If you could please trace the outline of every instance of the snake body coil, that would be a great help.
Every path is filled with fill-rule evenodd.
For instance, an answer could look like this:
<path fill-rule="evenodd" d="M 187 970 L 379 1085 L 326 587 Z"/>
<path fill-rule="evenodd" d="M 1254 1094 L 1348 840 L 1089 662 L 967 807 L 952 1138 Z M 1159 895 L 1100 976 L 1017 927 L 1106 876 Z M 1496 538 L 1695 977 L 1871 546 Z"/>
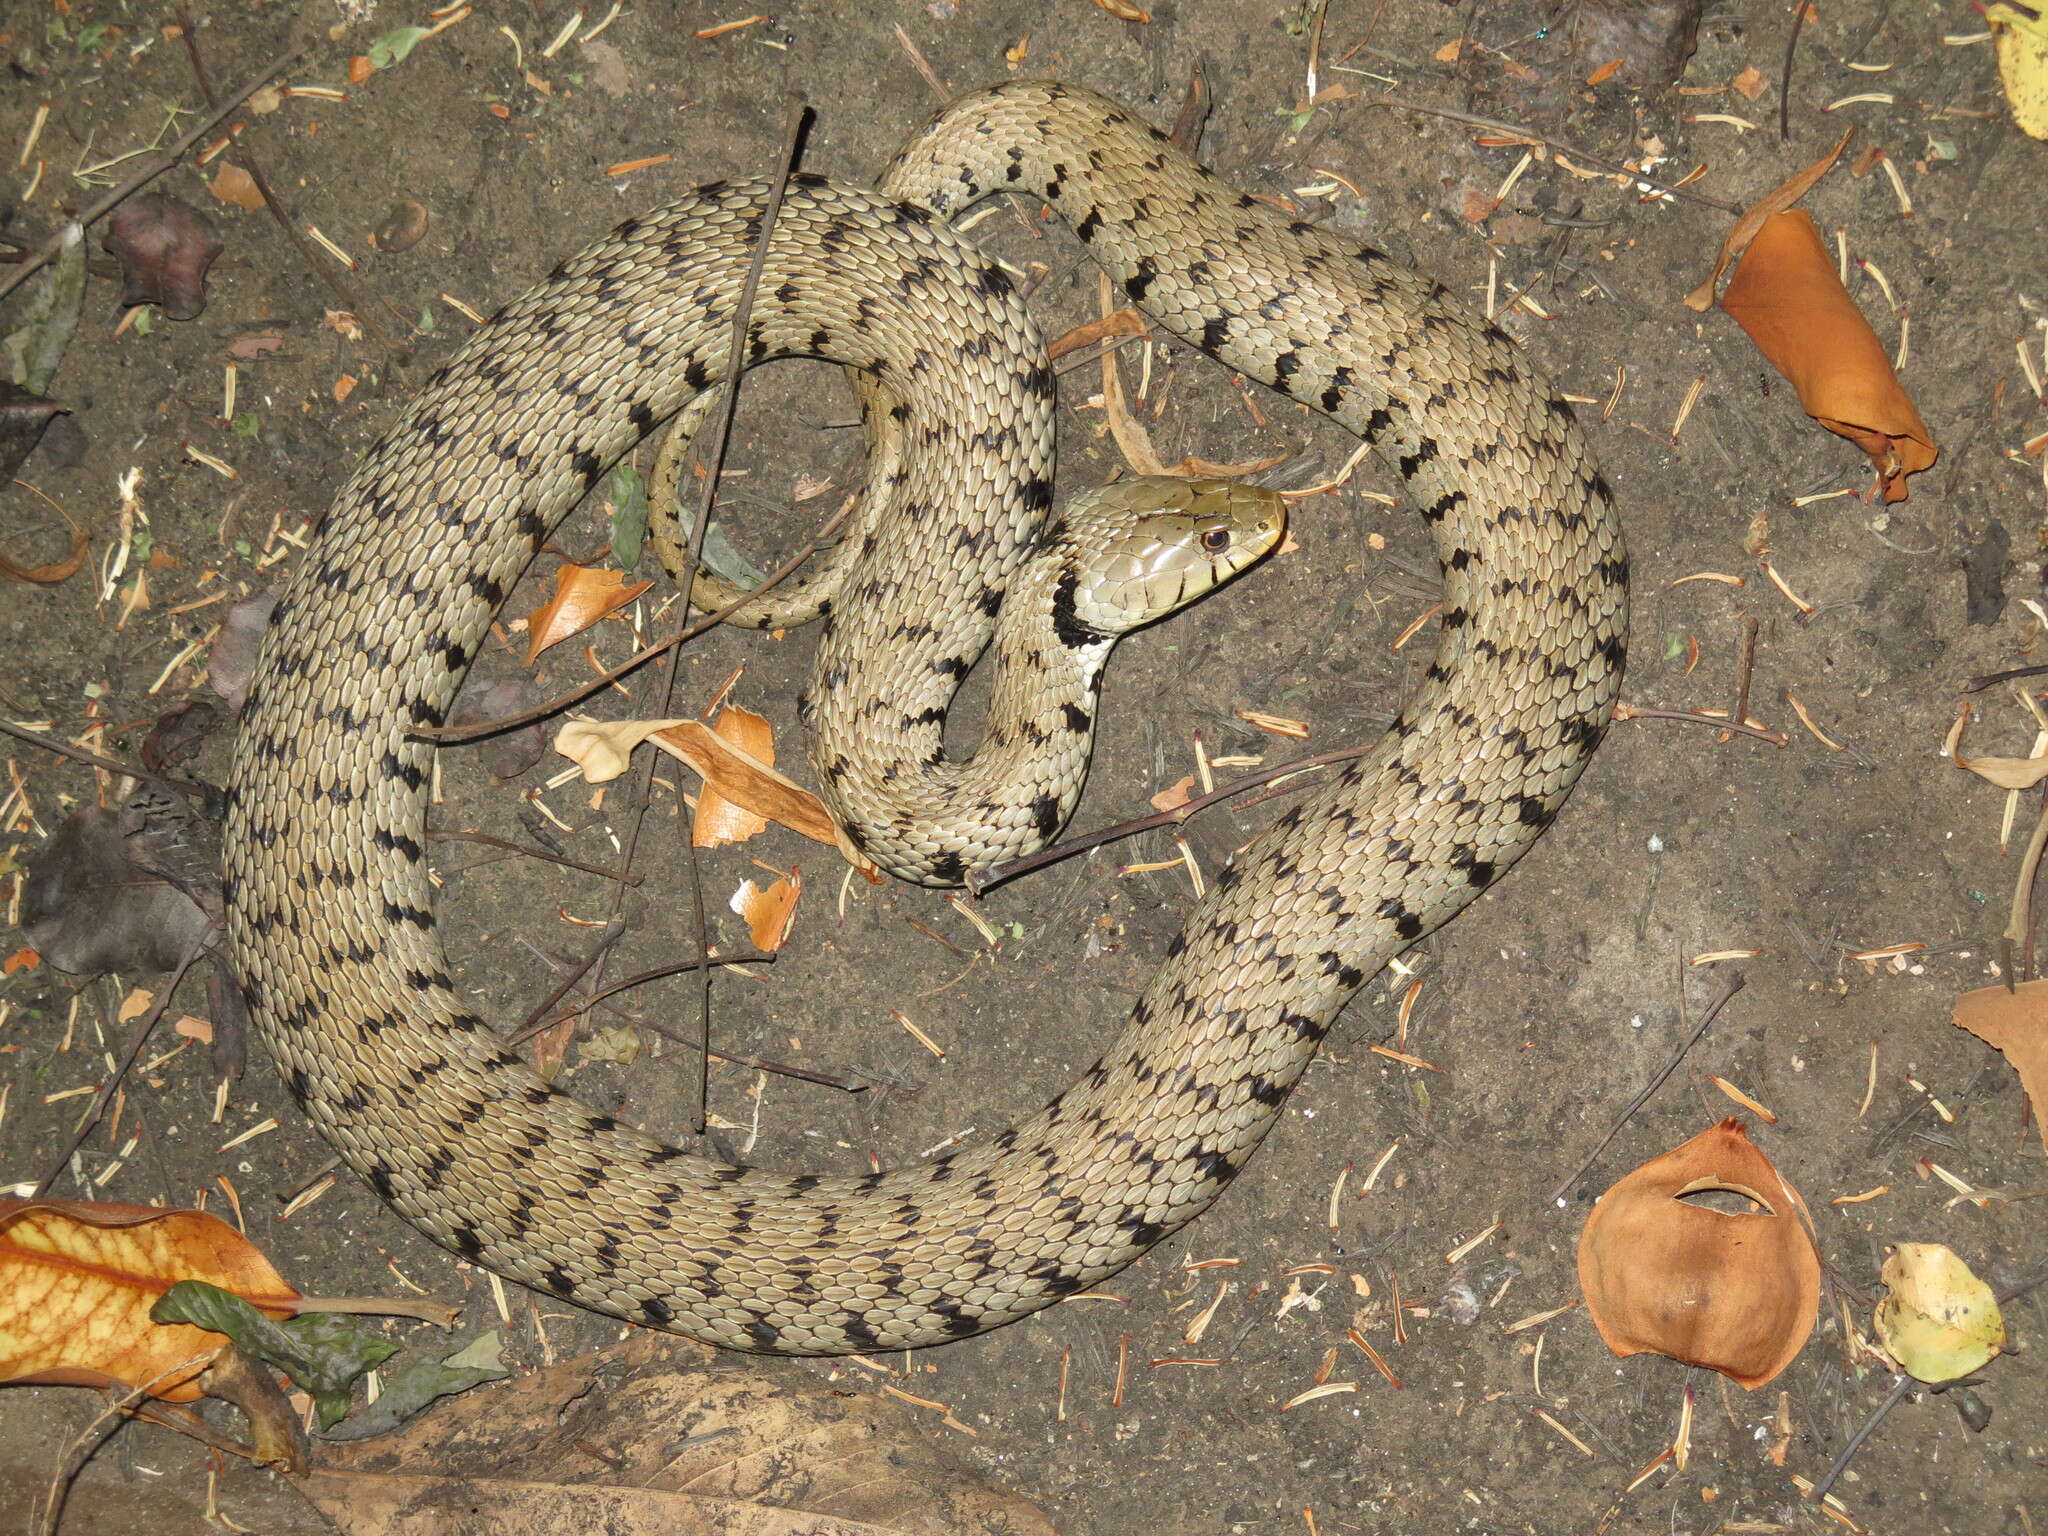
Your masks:
<path fill-rule="evenodd" d="M 1374 756 L 1351 763 L 1219 876 L 1107 1053 L 1065 1095 L 984 1145 L 874 1176 L 788 1176 L 723 1166 L 659 1143 L 543 1085 L 456 996 L 434 925 L 422 831 L 431 749 L 407 730 L 440 723 L 499 603 L 560 517 L 640 435 L 719 380 L 734 303 L 766 196 L 760 185 L 713 186 L 623 225 L 506 309 L 435 376 L 343 489 L 279 607 L 249 694 L 226 833 L 230 934 L 260 1029 L 298 1103 L 349 1163 L 413 1224 L 467 1259 L 580 1304 L 739 1349 L 826 1354 L 924 1345 L 997 1326 L 1099 1280 L 1205 1209 L 1252 1154 L 1343 1003 L 1389 958 L 1457 912 L 1541 835 L 1602 735 L 1622 665 L 1626 568 L 1609 496 L 1570 413 L 1504 337 L 1425 277 L 1235 192 L 1110 102 L 1060 85 L 1018 83 L 957 102 L 896 160 L 878 196 L 799 177 L 773 232 L 746 360 L 815 354 L 869 370 L 914 430 L 911 455 L 835 605 L 810 700 L 822 785 L 872 849 L 904 842 L 888 792 L 908 752 L 898 722 L 928 710 L 987 636 L 987 607 L 1050 504 L 1049 374 L 1007 282 L 942 222 L 987 194 L 1017 190 L 1052 203 L 1138 303 L 1189 341 L 1343 423 L 1398 462 L 1436 538 L 1445 573 L 1439 654 Z"/>

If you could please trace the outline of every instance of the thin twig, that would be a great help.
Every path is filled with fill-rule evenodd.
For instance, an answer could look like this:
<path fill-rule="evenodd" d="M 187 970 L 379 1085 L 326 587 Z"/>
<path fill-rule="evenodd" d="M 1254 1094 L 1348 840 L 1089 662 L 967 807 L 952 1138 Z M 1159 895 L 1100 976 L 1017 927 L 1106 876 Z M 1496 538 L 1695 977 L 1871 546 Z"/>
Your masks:
<path fill-rule="evenodd" d="M 1712 207 L 1731 215 L 1741 212 L 1734 205 L 1676 186 L 1663 183 L 1641 173 L 1616 167 L 1611 162 L 1512 123 L 1445 108 L 1434 107 L 1383 96 L 1365 104 L 1435 116 L 1514 136 L 1601 169 L 1607 174 L 1626 178 L 1659 192 Z"/>
<path fill-rule="evenodd" d="M 605 999 L 650 981 L 714 966 L 772 963 L 777 957 L 771 953 L 748 951 L 743 953 L 674 962 L 612 982 L 586 997 L 570 1012 L 525 1028 L 508 1043 L 514 1044 L 531 1035 L 540 1033 L 577 1017 Z"/>
<path fill-rule="evenodd" d="M 425 836 L 434 840 L 470 842 L 500 848 L 513 854 L 540 860 L 628 885 L 641 885 L 644 877 L 629 872 L 609 869 L 579 861 L 477 831 L 442 829 L 428 829 Z"/>
<path fill-rule="evenodd" d="M 217 935 L 218 930 L 210 924 L 192 940 L 166 983 L 160 988 L 152 1005 L 140 1019 L 125 1051 L 90 1108 L 49 1170 L 36 1186 L 32 1198 L 41 1199 L 47 1195 L 85 1140 L 99 1124 L 114 1095 L 137 1059 L 143 1045 L 162 1016 L 180 982 Z"/>
<path fill-rule="evenodd" d="M 1915 1379 L 1903 1373 L 1897 1377 L 1890 1390 L 1873 1411 L 1852 1435 L 1842 1450 L 1818 1480 L 1802 1495 L 1804 1499 L 1817 1502 L 1824 1498 L 1858 1451 L 1887 1415 L 1916 1385 Z"/>
<path fill-rule="evenodd" d="M 1808 11 L 1808 0 L 1795 0 L 1794 17 L 1788 36 L 1781 74 L 1779 120 L 1781 142 L 1789 143 L 1789 118 L 1790 84 L 1794 65 L 1796 48 Z"/>
<path fill-rule="evenodd" d="M 276 196 L 249 144 L 241 143 L 236 147 L 235 162 L 245 171 L 288 241 L 294 246 L 306 267 L 325 283 L 338 300 L 378 342 L 390 347 L 392 339 L 373 319 L 357 295 L 335 271 L 333 262 L 319 256 L 294 224 L 293 217 Z M 216 105 L 211 80 L 198 46 L 195 27 L 187 7 L 181 2 L 176 8 L 183 41 L 197 84 L 209 107 Z"/>
<path fill-rule="evenodd" d="M 116 1429 L 156 1387 L 219 1355 L 229 1345 L 223 1344 L 171 1365 L 120 1396 L 111 1396 L 99 1414 L 71 1441 L 52 1476 L 47 1498 L 33 1526 L 36 1536 L 56 1536 L 70 1486 L 111 1427 Z"/>
<path fill-rule="evenodd" d="M 144 768 L 98 754 L 4 720 L 0 720 L 0 733 L 90 766 L 165 786 L 187 794 L 205 796 L 210 792 L 209 785 L 153 773 Z"/>
<path fill-rule="evenodd" d="M 1753 677 L 1755 653 L 1760 621 L 1754 614 L 1743 614 L 1743 632 L 1738 655 L 1735 700 L 1731 713 L 1731 721 L 1746 722 Z M 1724 742 L 1730 739 L 1730 733 L 1724 730 L 1720 738 Z"/>
<path fill-rule="evenodd" d="M 610 922 L 589 955 L 564 977 L 544 1001 L 531 1011 L 521 1025 L 509 1034 L 508 1042 L 524 1041 L 535 1032 L 538 1020 L 545 1018 L 567 992 L 591 970 L 623 935 L 623 927 L 615 921 Z"/>
<path fill-rule="evenodd" d="M 808 542 L 758 585 L 740 594 L 733 602 L 691 624 L 674 635 L 645 648 L 593 680 L 517 714 L 479 722 L 435 728 L 411 727 L 408 734 L 443 745 L 458 745 L 492 736 L 552 717 L 611 685 L 640 667 L 724 623 L 741 608 L 780 584 L 832 540 L 859 500 L 849 500 L 819 527 Z"/>
<path fill-rule="evenodd" d="M 2048 665 L 2031 665 L 1970 678 L 1960 685 L 1960 691 L 1966 693 L 1978 692 L 2006 681 L 2048 674 Z"/>
<path fill-rule="evenodd" d="M 1700 712 L 1616 703 L 1613 709 L 1613 718 L 1617 721 L 1636 719 L 1667 719 L 1702 724 L 1760 739 L 1780 747 L 1788 745 L 1789 737 L 1785 734 Z"/>
<path fill-rule="evenodd" d="M 148 161 L 120 185 L 90 205 L 71 222 L 87 228 L 142 187 L 177 164 L 186 150 L 282 71 L 298 61 L 308 49 L 305 44 L 274 60 L 154 160 Z M 27 257 L 11 275 L 0 282 L 0 299 L 63 252 L 64 233 L 62 229 L 39 251 Z"/>
<path fill-rule="evenodd" d="M 1105 844 L 1157 828 L 1178 825 L 1213 804 L 1281 777 L 1366 756 L 1379 748 L 1379 743 L 1340 749 L 1263 768 L 1168 810 L 1140 817 L 1072 838 L 998 865 L 970 871 L 965 882 L 969 892 L 977 897 L 1010 879 Z"/>
<path fill-rule="evenodd" d="M 1708 1006 L 1700 1020 L 1668 1062 L 1637 1093 L 1593 1151 L 1557 1188 L 1549 1198 L 1552 1205 L 1564 1199 L 1574 1185 L 1600 1157 L 1626 1124 L 1674 1072 L 1712 1024 L 1722 1009 L 1746 985 L 1746 978 L 1739 972 L 1731 975 L 1724 989 Z"/>

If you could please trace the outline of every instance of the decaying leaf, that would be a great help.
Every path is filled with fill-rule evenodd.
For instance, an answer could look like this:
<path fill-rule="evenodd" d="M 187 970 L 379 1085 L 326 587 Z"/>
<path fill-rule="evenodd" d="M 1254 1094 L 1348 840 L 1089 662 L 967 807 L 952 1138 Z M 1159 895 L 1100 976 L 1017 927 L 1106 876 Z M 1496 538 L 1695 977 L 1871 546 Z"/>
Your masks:
<path fill-rule="evenodd" d="M 313 1399 L 318 1426 L 324 1431 L 340 1421 L 349 1411 L 352 1384 L 398 1351 L 398 1343 L 373 1333 L 358 1320 L 330 1311 L 277 1321 L 226 1289 L 201 1280 L 185 1279 L 170 1287 L 151 1308 L 150 1316 L 159 1323 L 186 1325 L 224 1336 L 247 1358 L 280 1371 Z"/>
<path fill-rule="evenodd" d="M 1881 1277 L 1890 1291 L 1875 1311 L 1874 1322 L 1881 1344 L 1906 1372 L 1921 1381 L 1937 1385 L 1969 1376 L 1995 1358 L 2005 1347 L 2006 1334 L 2001 1312 L 1990 1288 L 1951 1250 L 1939 1244 L 1899 1243 L 1885 1263 Z"/>
<path fill-rule="evenodd" d="M 151 1308 L 178 1281 L 202 1279 L 284 1316 L 298 1296 L 257 1249 L 222 1220 L 206 1212 L 74 1201 L 0 1200 L 0 1382 L 133 1386 L 152 1381 L 174 1365 L 213 1354 L 222 1340 L 199 1328 L 157 1325 L 149 1316 Z M 187 1402 L 201 1395 L 193 1380 L 205 1366 L 201 1363 L 155 1384 L 153 1396 Z"/>
<path fill-rule="evenodd" d="M 543 703 L 542 695 L 530 678 L 522 674 L 480 681 L 473 674 L 460 695 L 449 723 L 457 727 L 466 727 L 523 713 Z M 489 736 L 476 744 L 479 759 L 493 776 L 501 780 L 519 777 L 538 763 L 546 752 L 546 737 L 540 721 Z"/>
<path fill-rule="evenodd" d="M 1144 314 L 1132 308 L 1125 307 L 1117 309 L 1095 321 L 1073 327 L 1048 343 L 1047 352 L 1049 359 L 1055 360 L 1093 344 L 1113 337 L 1146 335 L 1151 323 Z"/>
<path fill-rule="evenodd" d="M 229 161 L 222 161 L 209 189 L 216 199 L 247 211 L 259 211 L 266 205 L 252 174 Z"/>
<path fill-rule="evenodd" d="M 0 577 L 32 584 L 53 585 L 66 580 L 79 570 L 90 547 L 90 535 L 82 531 L 73 531 L 71 552 L 65 559 L 32 567 L 24 567 L 0 552 Z"/>
<path fill-rule="evenodd" d="M 565 563 L 557 570 L 555 589 L 550 599 L 528 617 L 529 634 L 524 663 L 530 667 L 544 650 L 587 629 L 633 601 L 652 587 L 652 581 L 627 582 L 623 574 L 616 569 L 585 567 Z"/>
<path fill-rule="evenodd" d="M 1619 1357 L 1648 1352 L 1719 1371 L 1752 1391 L 1777 1376 L 1801 1350 L 1817 1320 L 1821 1274 L 1805 1203 L 1731 1117 L 1630 1173 L 1603 1194 L 1582 1228 L 1578 1250 L 1579 1277 L 1589 1312 L 1608 1347 Z M 1762 1209 L 1736 1214 L 1686 1202 L 1684 1195 L 1721 1190 L 1745 1197 Z"/>
<path fill-rule="evenodd" d="M 477 1533 L 608 1532 L 618 1536 L 1023 1536 L 1054 1536 L 1051 1522 L 1025 1499 L 976 1479 L 931 1438 L 938 1423 L 879 1394 L 799 1385 L 711 1358 L 703 1347 L 640 1331 L 620 1344 L 448 1402 L 396 1437 L 357 1446 L 323 1448 L 323 1464 L 297 1484 L 347 1536 L 473 1536 Z"/>
<path fill-rule="evenodd" d="M 1683 301 L 1690 309 L 1703 313 L 1712 308 L 1719 280 L 1729 264 L 1744 253 L 1766 223 L 1774 216 L 1792 208 L 1836 162 L 1853 137 L 1855 130 L 1853 124 L 1825 155 L 1778 186 L 1744 212 L 1725 237 L 1709 277 Z"/>
<path fill-rule="evenodd" d="M 141 860 L 116 811 L 90 806 L 68 817 L 34 858 L 22 902 L 22 926 L 31 943 L 57 969 L 77 975 L 168 971 L 176 967 L 207 928 L 209 918 L 199 903 Z"/>
<path fill-rule="evenodd" d="M 762 889 L 751 878 L 743 881 L 727 904 L 748 923 L 750 934 L 757 949 L 770 953 L 780 949 L 787 939 L 802 888 L 801 873 L 793 868 L 790 873 L 775 880 Z"/>
<path fill-rule="evenodd" d="M 1897 379 L 1889 357 L 1857 305 L 1841 285 L 1836 266 L 1810 216 L 1796 209 L 1767 219 L 1744 255 L 1720 302 L 1772 365 L 1796 387 L 1804 410 L 1825 428 L 1856 443 L 1872 459 L 1886 502 L 1904 501 L 1910 495 L 1906 477 L 1932 466 L 1938 454 L 1933 438 Z"/>
<path fill-rule="evenodd" d="M 0 480 L 12 479 L 42 438 L 53 420 L 64 412 L 64 408 L 52 400 L 23 389 L 0 377 Z M 37 580 L 23 569 L 8 560 L 7 573 L 16 579 Z M 82 556 L 74 535 L 74 554 Z"/>
<path fill-rule="evenodd" d="M 252 594 L 229 607 L 208 658 L 208 683 L 236 713 L 241 709 L 251 679 L 261 640 L 281 593 L 274 588 Z"/>
<path fill-rule="evenodd" d="M 2032 4 L 2000 2 L 1984 7 L 1983 15 L 1992 28 L 2003 89 L 2015 121 L 2029 136 L 2048 140 L 2048 15 Z"/>
<path fill-rule="evenodd" d="M 873 870 L 873 864 L 843 837 L 820 799 L 742 749 L 722 740 L 698 719 L 611 722 L 571 721 L 556 734 L 555 751 L 577 763 L 590 783 L 605 783 L 625 772 L 632 750 L 646 740 L 687 764 L 729 800 L 816 841 L 838 848 L 858 869 Z"/>
<path fill-rule="evenodd" d="M 1995 986 L 1967 992 L 1956 1000 L 1952 1022 L 2002 1053 L 2017 1075 L 2032 1110 L 2036 1130 L 2048 1152 L 2048 978 L 2019 984 L 2011 989 Z"/>
<path fill-rule="evenodd" d="M 58 257 L 33 280 L 15 328 L 0 337 L 0 376 L 33 397 L 47 394 L 81 319 L 87 270 L 82 227 L 73 221 L 63 228 Z"/>
<path fill-rule="evenodd" d="M 1997 756 L 1965 757 L 1960 750 L 1962 738 L 1970 714 L 1966 704 L 1959 712 L 1946 737 L 1943 750 L 1956 767 L 1972 772 L 1998 787 L 2009 790 L 2031 789 L 2048 775 L 2048 755 L 2023 759 Z"/>
<path fill-rule="evenodd" d="M 205 308 L 205 277 L 223 247 L 215 226 L 206 215 L 183 200 L 151 193 L 128 201 L 112 217 L 102 246 L 119 260 L 124 275 L 123 306 L 157 305 L 166 317 L 176 320 L 194 319 Z"/>
<path fill-rule="evenodd" d="M 766 829 L 768 819 L 733 803 L 707 783 L 699 795 L 692 823 L 692 844 L 697 847 L 715 847 L 746 840 Z M 742 707 L 730 706 L 722 709 L 712 728 L 716 735 L 771 769 L 776 761 L 772 727 L 764 717 Z"/>

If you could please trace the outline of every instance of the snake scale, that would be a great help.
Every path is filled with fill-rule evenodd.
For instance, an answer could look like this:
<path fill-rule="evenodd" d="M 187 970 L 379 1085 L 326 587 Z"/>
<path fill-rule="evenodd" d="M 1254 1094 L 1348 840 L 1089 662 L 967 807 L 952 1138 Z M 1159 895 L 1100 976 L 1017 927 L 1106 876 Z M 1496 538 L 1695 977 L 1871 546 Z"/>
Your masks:
<path fill-rule="evenodd" d="M 1016 82 L 955 102 L 900 153 L 875 194 L 798 176 L 775 225 L 745 361 L 809 354 L 865 369 L 909 430 L 909 461 L 831 615 L 810 697 L 821 785 L 872 849 L 899 837 L 885 798 L 900 722 L 942 702 L 988 633 L 987 607 L 1050 507 L 1050 377 L 1011 285 L 945 223 L 988 195 L 1016 191 L 1051 205 L 1139 305 L 1195 346 L 1337 420 L 1397 463 L 1435 538 L 1445 574 L 1437 655 L 1381 744 L 1286 814 L 1213 882 L 1110 1048 L 1070 1090 L 984 1144 L 871 1176 L 786 1175 L 723 1165 L 660 1143 L 543 1084 L 457 996 L 435 927 L 422 830 L 432 748 L 409 730 L 439 724 L 504 595 L 560 518 L 646 431 L 719 382 L 735 300 L 768 194 L 760 183 L 712 185 L 618 227 L 504 310 L 428 382 L 324 516 L 266 636 L 238 743 L 226 840 L 230 937 L 260 1030 L 297 1102 L 348 1163 L 417 1228 L 476 1264 L 587 1307 L 737 1349 L 803 1354 L 899 1349 L 966 1336 L 1023 1316 L 1110 1274 L 1208 1207 L 1253 1154 L 1344 1002 L 1390 958 L 1457 913 L 1540 837 L 1601 739 L 1623 666 L 1627 568 L 1610 494 L 1569 411 L 1508 338 L 1443 289 L 1375 250 L 1238 193 L 1120 107 L 1077 87 Z"/>

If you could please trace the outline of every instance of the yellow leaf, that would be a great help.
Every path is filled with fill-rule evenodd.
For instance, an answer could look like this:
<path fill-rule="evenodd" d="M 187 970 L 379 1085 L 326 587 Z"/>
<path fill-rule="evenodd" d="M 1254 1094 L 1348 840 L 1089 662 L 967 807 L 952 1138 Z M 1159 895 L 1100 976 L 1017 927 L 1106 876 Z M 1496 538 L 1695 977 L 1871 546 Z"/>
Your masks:
<path fill-rule="evenodd" d="M 1874 1320 L 1880 1341 L 1900 1366 L 1917 1379 L 1936 1385 L 1969 1376 L 2002 1351 L 2007 1340 L 2002 1316 L 1990 1288 L 1953 1252 L 1940 1244 L 1900 1243 L 1887 1260 L 1880 1275 L 1890 1292 L 1877 1307 Z"/>
<path fill-rule="evenodd" d="M 152 1396 L 186 1402 L 202 1395 L 193 1383 L 220 1345 L 220 1336 L 188 1325 L 157 1325 L 148 1311 L 172 1284 L 185 1280 L 202 1280 L 234 1293 L 275 1316 L 289 1316 L 299 1293 L 286 1283 L 260 1251 L 219 1218 L 205 1212 L 77 1201 L 0 1200 L 0 1382 L 137 1386 L 154 1381 Z M 158 1382 L 167 1370 L 196 1359 L 197 1363 Z"/>
<path fill-rule="evenodd" d="M 2016 122 L 2029 136 L 2048 140 L 2048 19 L 2024 7 L 1998 2 L 1985 8 L 1984 15 L 1995 35 L 1995 48 L 2005 95 Z"/>

